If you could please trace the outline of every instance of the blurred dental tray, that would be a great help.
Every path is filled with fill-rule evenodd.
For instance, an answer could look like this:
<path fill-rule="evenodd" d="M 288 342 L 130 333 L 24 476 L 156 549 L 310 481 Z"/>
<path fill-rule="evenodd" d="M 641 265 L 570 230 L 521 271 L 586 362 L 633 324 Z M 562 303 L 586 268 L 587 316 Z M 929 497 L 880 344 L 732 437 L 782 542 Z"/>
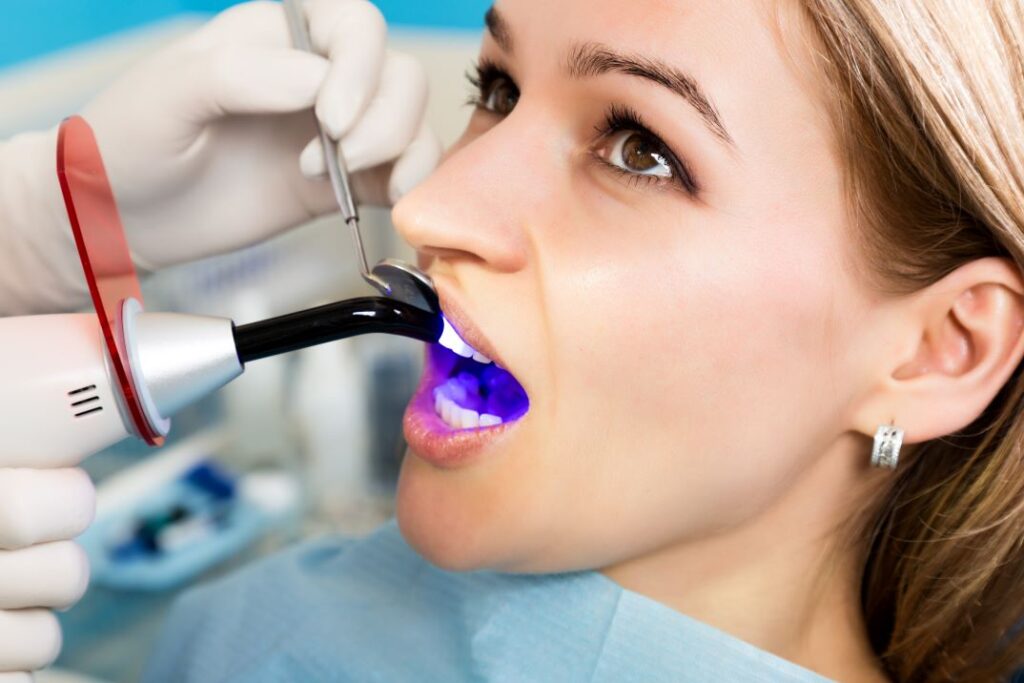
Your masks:
<path fill-rule="evenodd" d="M 294 519 L 298 498 L 298 487 L 293 478 L 281 472 L 248 474 L 240 477 L 204 457 L 196 457 L 204 448 L 177 458 L 173 465 L 150 466 L 145 473 L 135 473 L 116 483 L 120 495 L 117 505 L 105 505 L 102 485 L 95 523 L 78 540 L 88 555 L 92 568 L 92 584 L 120 590 L 161 591 L 180 586 L 239 553 L 265 533 Z M 149 463 L 137 466 L 144 469 Z"/>

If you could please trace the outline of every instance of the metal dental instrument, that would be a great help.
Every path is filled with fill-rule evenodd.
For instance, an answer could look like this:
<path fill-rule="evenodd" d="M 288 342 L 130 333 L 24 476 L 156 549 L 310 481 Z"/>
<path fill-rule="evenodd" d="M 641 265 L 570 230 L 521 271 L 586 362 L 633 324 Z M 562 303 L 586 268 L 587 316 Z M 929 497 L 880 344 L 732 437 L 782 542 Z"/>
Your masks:
<path fill-rule="evenodd" d="M 417 267 L 397 259 L 382 259 L 370 272 L 361 235 L 358 214 L 351 190 L 349 176 L 338 146 L 328 135 L 314 115 L 316 126 L 332 188 L 344 219 L 352 235 L 362 278 L 384 295 L 424 309 L 433 313 L 439 312 L 438 298 L 432 280 Z M 294 46 L 299 50 L 314 53 L 305 14 L 300 0 L 283 0 L 284 7 Z"/>

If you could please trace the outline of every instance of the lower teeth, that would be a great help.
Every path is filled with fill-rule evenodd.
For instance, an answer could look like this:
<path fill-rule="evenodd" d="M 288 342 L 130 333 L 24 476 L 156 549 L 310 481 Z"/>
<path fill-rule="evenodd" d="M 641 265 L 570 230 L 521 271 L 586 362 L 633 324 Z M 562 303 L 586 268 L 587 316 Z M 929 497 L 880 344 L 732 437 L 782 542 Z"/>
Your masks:
<path fill-rule="evenodd" d="M 502 424 L 503 420 L 499 416 L 487 413 L 481 414 L 476 411 L 459 406 L 454 400 L 442 394 L 442 387 L 434 390 L 435 402 L 435 412 L 448 426 L 454 429 L 471 429 L 491 427 Z"/>

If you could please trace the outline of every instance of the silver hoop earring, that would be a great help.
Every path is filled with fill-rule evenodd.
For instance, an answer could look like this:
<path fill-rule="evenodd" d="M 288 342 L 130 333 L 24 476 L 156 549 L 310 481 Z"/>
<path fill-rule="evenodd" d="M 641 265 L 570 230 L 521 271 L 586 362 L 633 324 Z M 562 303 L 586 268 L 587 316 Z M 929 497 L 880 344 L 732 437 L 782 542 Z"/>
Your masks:
<path fill-rule="evenodd" d="M 889 425 L 880 425 L 875 434 L 871 462 L 872 466 L 885 469 L 895 470 L 898 464 L 900 450 L 903 442 L 904 430 L 890 423 Z"/>

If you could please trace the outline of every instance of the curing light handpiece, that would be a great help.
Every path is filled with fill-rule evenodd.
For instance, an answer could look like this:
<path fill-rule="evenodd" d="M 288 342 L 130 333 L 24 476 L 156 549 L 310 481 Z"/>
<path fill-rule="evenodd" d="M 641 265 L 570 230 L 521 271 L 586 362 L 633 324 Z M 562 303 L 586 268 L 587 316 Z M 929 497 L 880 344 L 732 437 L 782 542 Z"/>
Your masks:
<path fill-rule="evenodd" d="M 175 313 L 145 312 L 135 298 L 124 299 L 112 327 L 124 372 L 118 372 L 97 316 L 91 313 L 0 318 L 0 338 L 5 339 L 5 353 L 0 355 L 0 370 L 9 389 L 7 401 L 0 400 L 5 427 L 0 433 L 0 453 L 26 454 L 26 466 L 64 466 L 132 435 L 156 445 L 169 433 L 171 416 L 237 378 L 252 361 L 328 342 L 371 333 L 399 335 L 427 342 L 437 342 L 443 330 L 443 316 L 394 299 L 364 298 L 342 301 L 255 323 L 236 326 L 230 319 Z"/>
<path fill-rule="evenodd" d="M 393 334 L 429 342 L 439 340 L 443 327 L 442 316 L 397 300 L 381 298 L 358 298 L 333 303 L 258 322 L 237 326 L 228 319 L 180 314 L 133 312 L 134 306 L 128 305 L 123 316 L 124 338 L 130 360 L 129 373 L 150 427 L 159 433 L 166 432 L 166 418 L 241 375 L 247 363 L 316 345 L 371 333 Z"/>
<path fill-rule="evenodd" d="M 147 311 L 118 209 L 94 133 L 84 118 L 74 116 L 63 121 L 58 130 L 56 172 L 95 313 L 0 318 L 0 337 L 4 342 L 4 353 L 0 354 L 0 376 L 4 376 L 6 392 L 0 400 L 0 450 L 10 467 L 57 467 L 69 464 L 132 435 L 151 445 L 161 445 L 169 431 L 171 416 L 240 376 L 248 362 L 315 345 L 369 333 L 395 334 L 429 342 L 439 340 L 444 324 L 431 282 L 425 274 L 417 290 L 421 296 L 395 296 L 347 300 L 259 322 L 237 326 L 227 318 Z"/>

